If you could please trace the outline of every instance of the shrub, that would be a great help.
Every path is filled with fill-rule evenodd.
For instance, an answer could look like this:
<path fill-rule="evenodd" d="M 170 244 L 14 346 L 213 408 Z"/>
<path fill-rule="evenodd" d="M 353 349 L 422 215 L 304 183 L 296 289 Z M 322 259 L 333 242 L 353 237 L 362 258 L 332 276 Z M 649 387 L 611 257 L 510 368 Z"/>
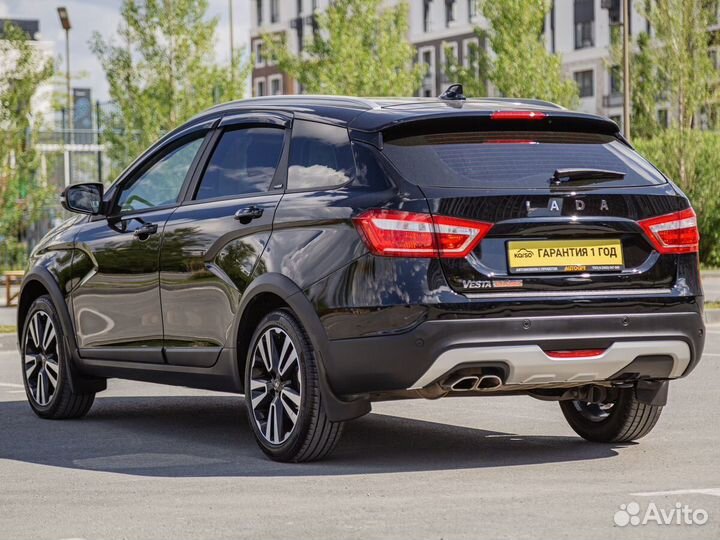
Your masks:
<path fill-rule="evenodd" d="M 664 174 L 677 183 L 690 199 L 697 214 L 701 237 L 700 248 L 700 259 L 702 263 L 712 266 L 720 266 L 720 132 L 690 130 L 681 134 L 678 130 L 669 129 L 660 131 L 657 135 L 651 138 L 633 140 L 633 144 L 639 152 L 661 170 Z M 685 174 L 681 176 L 680 165 L 680 153 L 684 153 L 686 166 Z"/>

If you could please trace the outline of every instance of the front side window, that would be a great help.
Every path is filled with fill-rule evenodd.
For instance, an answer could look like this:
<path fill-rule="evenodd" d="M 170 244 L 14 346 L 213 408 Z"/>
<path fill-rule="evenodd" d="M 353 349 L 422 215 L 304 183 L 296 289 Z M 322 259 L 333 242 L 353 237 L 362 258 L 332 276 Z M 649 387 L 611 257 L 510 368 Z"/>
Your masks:
<path fill-rule="evenodd" d="M 347 129 L 341 127 L 305 121 L 298 120 L 293 123 L 293 130 L 288 171 L 288 189 L 317 189 L 341 185 L 346 183 L 352 179 L 354 172 L 354 162 Z"/>
<path fill-rule="evenodd" d="M 249 195 L 266 192 L 271 188 L 271 183 L 281 156 L 283 146 L 284 130 L 272 127 L 255 127 L 224 131 L 207 165 L 200 183 L 195 199 L 200 200 Z"/>
<path fill-rule="evenodd" d="M 119 196 L 117 207 L 121 212 L 129 212 L 143 210 L 168 205 L 176 202 L 191 165 L 204 139 L 200 137 L 172 149 L 153 164 L 150 168 L 123 187 Z"/>

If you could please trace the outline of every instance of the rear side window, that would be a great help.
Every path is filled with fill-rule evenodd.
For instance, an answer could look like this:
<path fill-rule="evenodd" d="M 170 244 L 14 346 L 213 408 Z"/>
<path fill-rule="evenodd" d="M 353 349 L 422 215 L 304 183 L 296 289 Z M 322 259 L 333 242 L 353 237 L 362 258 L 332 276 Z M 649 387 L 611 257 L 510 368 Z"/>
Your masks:
<path fill-rule="evenodd" d="M 347 129 L 341 127 L 300 120 L 296 120 L 293 124 L 288 173 L 288 190 L 319 189 L 338 186 L 346 183 L 353 178 L 354 168 L 354 162 Z"/>
<path fill-rule="evenodd" d="M 609 187 L 639 186 L 666 182 L 662 175 L 633 150 L 609 135 L 577 132 L 487 131 L 459 131 L 415 134 L 384 139 L 384 152 L 406 179 L 421 186 L 471 188 L 547 188 L 556 169 L 587 168 L 610 170 L 626 173 L 623 179 L 591 181 Z"/>
<path fill-rule="evenodd" d="M 222 135 L 210 159 L 202 177 L 195 199 L 199 200 L 255 194 L 268 191 L 281 156 L 284 136 L 284 129 L 264 127 L 255 127 L 225 131 Z"/>

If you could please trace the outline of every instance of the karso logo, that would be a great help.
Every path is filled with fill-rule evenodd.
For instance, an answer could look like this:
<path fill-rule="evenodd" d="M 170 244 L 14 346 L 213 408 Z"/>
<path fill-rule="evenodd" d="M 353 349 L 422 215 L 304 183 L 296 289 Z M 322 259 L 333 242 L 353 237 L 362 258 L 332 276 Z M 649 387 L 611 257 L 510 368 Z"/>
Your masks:
<path fill-rule="evenodd" d="M 636 502 L 631 502 L 628 504 L 621 504 L 620 509 L 614 515 L 614 522 L 617 526 L 624 527 L 628 525 L 636 526 L 650 523 L 654 523 L 658 525 L 704 525 L 709 519 L 708 513 L 703 509 L 693 509 L 688 506 L 678 502 L 671 509 L 659 508 L 656 504 L 651 502 L 647 507 L 644 512 L 641 512 L 641 506 Z"/>

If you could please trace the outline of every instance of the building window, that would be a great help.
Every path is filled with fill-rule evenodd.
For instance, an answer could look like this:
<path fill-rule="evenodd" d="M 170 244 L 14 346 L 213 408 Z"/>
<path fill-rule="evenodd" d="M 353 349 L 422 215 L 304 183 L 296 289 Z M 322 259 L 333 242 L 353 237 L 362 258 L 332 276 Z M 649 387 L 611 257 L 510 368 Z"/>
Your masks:
<path fill-rule="evenodd" d="M 263 22 L 263 4 L 262 0 L 256 0 L 256 14 L 257 26 L 262 26 Z"/>
<path fill-rule="evenodd" d="M 593 0 L 574 0 L 575 43 L 575 48 L 580 49 L 594 46 L 594 4 Z"/>
<path fill-rule="evenodd" d="M 277 23 L 279 20 L 279 0 L 271 0 L 270 3 L 270 22 L 273 23 Z"/>
<path fill-rule="evenodd" d="M 621 94 L 623 92 L 622 83 L 622 73 L 620 65 L 612 65 L 609 71 L 610 77 L 610 93 L 613 95 Z"/>
<path fill-rule="evenodd" d="M 430 31 L 430 18 L 431 4 L 431 0 L 423 0 L 423 31 L 426 33 Z"/>
<path fill-rule="evenodd" d="M 302 52 L 304 47 L 304 25 L 303 21 L 300 16 L 296 21 L 296 31 L 298 46 L 298 52 Z"/>
<path fill-rule="evenodd" d="M 264 78 L 259 78 L 254 80 L 254 95 L 257 97 L 261 97 L 266 95 L 266 82 Z"/>
<path fill-rule="evenodd" d="M 455 0 L 445 0 L 445 17 L 446 27 L 448 27 L 456 20 L 455 13 Z"/>
<path fill-rule="evenodd" d="M 480 43 L 478 38 L 469 38 L 464 40 L 463 41 L 463 49 L 462 64 L 465 68 L 469 68 L 471 64 L 471 60 L 473 55 L 473 50 L 476 50 L 479 55 L 480 49 Z"/>
<path fill-rule="evenodd" d="M 479 0 L 468 0 L 468 21 L 471 22 L 477 15 L 477 1 Z"/>
<path fill-rule="evenodd" d="M 263 43 L 260 39 L 254 42 L 254 47 L 255 67 L 262 67 L 265 65 L 265 61 L 263 49 Z"/>
<path fill-rule="evenodd" d="M 435 92 L 435 47 L 431 46 L 427 46 L 419 48 L 419 60 L 426 68 L 422 86 L 422 93 L 426 96 L 433 96 Z"/>
<path fill-rule="evenodd" d="M 274 96 L 283 94 L 283 82 L 281 73 L 276 75 L 268 76 L 269 89 L 269 94 Z"/>
<path fill-rule="evenodd" d="M 574 77 L 575 81 L 578 86 L 579 90 L 579 95 L 581 98 L 592 97 L 594 94 L 594 75 L 593 70 L 585 70 L 583 71 L 579 71 L 574 73 Z"/>
<path fill-rule="evenodd" d="M 449 60 L 451 56 L 456 62 L 458 59 L 458 50 L 459 50 L 457 42 L 443 42 L 441 45 L 441 50 L 442 66 L 443 70 L 442 77 L 444 83 L 449 82 L 447 75 L 447 68 L 450 64 Z"/>

